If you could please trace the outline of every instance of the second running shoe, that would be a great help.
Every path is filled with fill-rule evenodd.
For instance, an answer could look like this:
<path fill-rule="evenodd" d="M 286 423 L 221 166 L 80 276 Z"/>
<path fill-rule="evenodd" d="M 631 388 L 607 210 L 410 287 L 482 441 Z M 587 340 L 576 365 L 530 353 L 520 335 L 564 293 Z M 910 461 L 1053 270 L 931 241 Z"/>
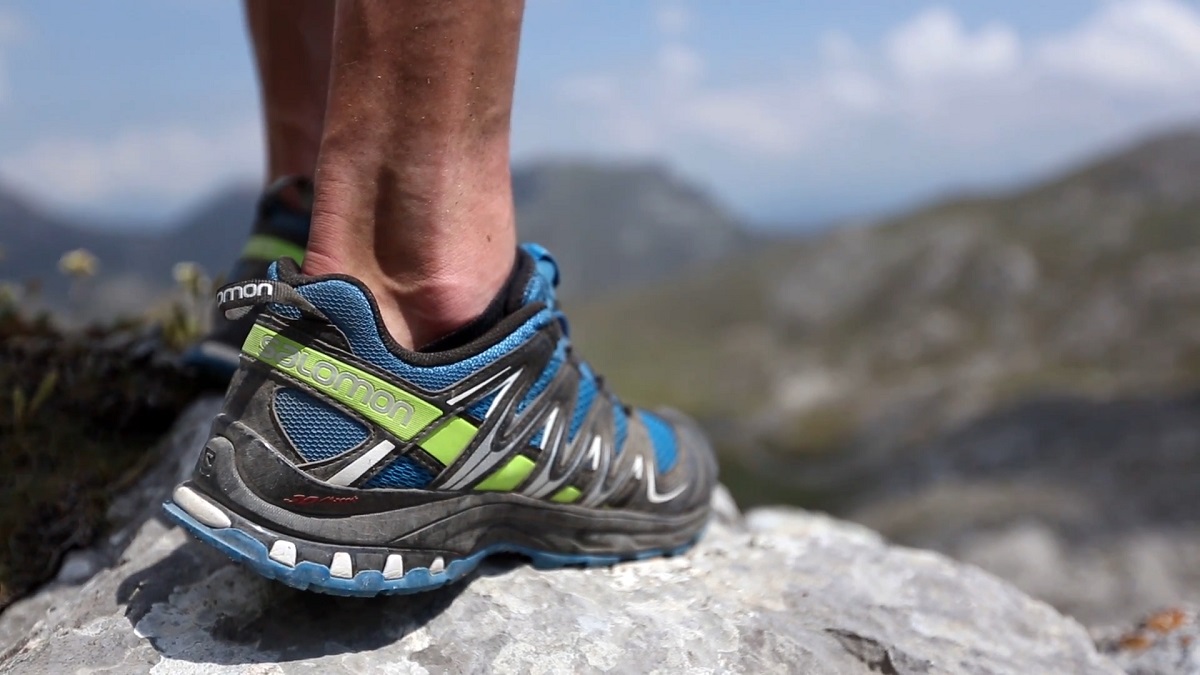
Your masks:
<path fill-rule="evenodd" d="M 271 263 L 280 258 L 289 257 L 302 264 L 309 235 L 313 189 L 311 181 L 300 176 L 288 176 L 279 179 L 267 188 L 257 203 L 256 216 L 251 233 L 240 255 L 226 279 L 233 283 L 264 277 Z M 183 355 L 184 363 L 198 370 L 208 384 L 224 389 L 238 366 L 240 349 L 255 319 L 249 315 L 236 321 L 227 319 L 220 311 L 214 313 L 209 333 Z"/>
<path fill-rule="evenodd" d="M 290 259 L 277 262 L 265 279 L 230 285 L 220 291 L 220 305 L 232 318 L 263 307 L 244 344 L 239 367 L 192 478 L 178 487 L 164 509 L 198 538 L 264 575 L 301 589 L 356 596 L 422 591 L 462 578 L 491 553 L 512 552 L 528 556 L 535 566 L 598 565 L 684 551 L 698 538 L 706 522 L 717 471 L 712 450 L 696 426 L 681 414 L 630 409 L 621 403 L 571 348 L 565 321 L 555 301 L 558 268 L 544 248 L 527 244 L 520 252 L 501 320 L 466 343 L 433 352 L 404 350 L 387 334 L 370 291 L 351 276 L 304 276 Z"/>

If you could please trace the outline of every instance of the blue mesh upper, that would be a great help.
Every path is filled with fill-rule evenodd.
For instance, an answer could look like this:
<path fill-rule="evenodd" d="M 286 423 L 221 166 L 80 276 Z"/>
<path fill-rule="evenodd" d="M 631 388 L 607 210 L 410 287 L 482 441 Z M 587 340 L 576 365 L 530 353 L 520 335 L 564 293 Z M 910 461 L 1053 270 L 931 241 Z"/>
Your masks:
<path fill-rule="evenodd" d="M 568 344 L 564 341 L 560 341 L 546 366 L 539 377 L 530 388 L 517 407 L 518 414 L 524 411 L 539 396 L 544 392 L 556 375 L 566 360 L 566 349 Z"/>
<path fill-rule="evenodd" d="M 568 439 L 573 441 L 577 433 L 594 401 L 597 391 L 595 376 L 587 364 L 580 364 L 580 379 L 577 398 Z"/>
<path fill-rule="evenodd" d="M 299 320 L 302 316 L 301 312 L 298 308 L 278 303 L 271 303 L 268 307 L 272 312 L 293 320 Z"/>
<path fill-rule="evenodd" d="M 524 300 L 526 304 L 533 302 L 541 302 L 551 305 L 555 302 L 555 287 L 558 283 L 559 275 L 557 265 L 553 258 L 545 248 L 537 244 L 527 242 L 520 247 L 535 261 L 536 273 L 532 275 L 525 291 Z"/>
<path fill-rule="evenodd" d="M 537 273 L 532 275 L 524 295 L 525 302 L 544 302 L 548 308 L 532 317 L 506 338 L 481 353 L 453 364 L 426 367 L 410 364 L 391 352 L 380 337 L 369 302 L 362 290 L 355 285 L 341 280 L 325 280 L 297 287 L 297 291 L 321 310 L 342 332 L 356 355 L 428 391 L 442 390 L 454 385 L 524 344 L 541 328 L 560 316 L 556 309 L 555 288 L 558 278 L 557 264 L 545 249 L 535 244 L 524 244 L 523 249 L 534 259 Z M 368 487 L 421 487 L 434 478 L 424 468 L 402 457 L 371 480 Z M 522 412 L 544 392 L 566 361 L 567 340 L 562 340 L 544 369 L 517 406 L 517 413 Z M 570 439 L 574 439 L 597 394 L 595 376 L 587 366 L 583 364 L 578 395 L 570 429 Z M 616 451 L 620 452 L 627 436 L 627 419 L 624 410 L 614 401 L 614 415 Z M 482 420 L 495 397 L 494 392 L 465 410 L 469 415 Z M 288 315 L 300 313 L 294 308 L 275 305 L 272 309 Z M 669 446 L 670 463 L 674 462 L 674 438 L 668 432 Z M 272 263 L 267 276 L 278 279 L 276 266 Z M 537 444 L 539 435 L 530 442 Z M 344 417 L 330 408 L 331 413 Z M 359 426 L 364 439 L 366 432 Z"/>
<path fill-rule="evenodd" d="M 453 364 L 424 367 L 407 363 L 391 352 L 380 337 L 368 300 L 357 286 L 342 280 L 327 280 L 299 286 L 297 290 L 324 313 L 346 337 L 353 352 L 358 356 L 428 391 L 442 390 L 460 381 L 482 368 L 492 363 L 528 341 L 551 319 L 549 311 L 543 311 L 532 317 L 504 339 L 483 352 Z"/>
<path fill-rule="evenodd" d="M 272 303 L 268 305 L 269 311 L 293 320 L 299 320 L 302 315 L 299 309 L 287 305 L 276 303 Z M 269 264 L 267 271 L 267 278 L 271 280 L 278 280 L 278 261 Z"/>
<path fill-rule="evenodd" d="M 286 435 L 301 456 L 308 461 L 318 461 L 331 458 L 353 449 L 367 440 L 368 432 L 365 426 L 329 405 L 299 390 L 291 389 L 281 389 L 276 392 L 274 402 L 276 414 Z"/>
<path fill-rule="evenodd" d="M 362 486 L 366 488 L 405 488 L 414 489 L 426 487 L 435 478 L 432 473 L 408 457 L 399 457 L 383 470 L 374 476 Z"/>
<path fill-rule="evenodd" d="M 656 463 L 658 470 L 665 473 L 673 467 L 677 458 L 677 442 L 674 430 L 666 421 L 654 414 L 639 410 L 640 416 L 649 433 L 650 438 L 654 447 Z"/>
<path fill-rule="evenodd" d="M 611 399 L 614 413 L 614 444 L 615 453 L 619 454 L 622 450 L 628 434 L 628 419 L 624 407 L 614 395 Z"/>
<path fill-rule="evenodd" d="M 497 395 L 497 392 L 494 391 L 489 394 L 466 409 L 466 412 L 477 420 L 480 421 L 484 420 L 488 411 Z"/>

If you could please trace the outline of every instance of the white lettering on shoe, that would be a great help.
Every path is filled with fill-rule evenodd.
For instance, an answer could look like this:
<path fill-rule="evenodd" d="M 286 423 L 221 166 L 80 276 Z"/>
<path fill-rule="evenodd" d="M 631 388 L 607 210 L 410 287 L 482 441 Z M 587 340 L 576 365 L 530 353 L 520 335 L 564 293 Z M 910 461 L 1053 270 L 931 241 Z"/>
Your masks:
<path fill-rule="evenodd" d="M 239 300 L 263 297 L 273 297 L 273 288 L 271 284 L 266 282 L 256 282 L 252 281 L 237 285 L 225 287 L 218 292 L 218 303 L 224 303 Z"/>
<path fill-rule="evenodd" d="M 291 344 L 277 340 L 270 336 L 264 336 L 260 344 L 259 359 L 285 370 L 292 370 L 326 388 L 340 397 L 344 395 L 348 401 L 356 401 L 365 406 L 396 421 L 403 426 L 410 424 L 415 412 L 413 406 L 406 401 L 398 400 L 394 394 L 384 389 L 378 389 L 369 381 L 351 372 L 342 370 L 334 363 L 321 357 L 319 353 L 304 351 Z"/>

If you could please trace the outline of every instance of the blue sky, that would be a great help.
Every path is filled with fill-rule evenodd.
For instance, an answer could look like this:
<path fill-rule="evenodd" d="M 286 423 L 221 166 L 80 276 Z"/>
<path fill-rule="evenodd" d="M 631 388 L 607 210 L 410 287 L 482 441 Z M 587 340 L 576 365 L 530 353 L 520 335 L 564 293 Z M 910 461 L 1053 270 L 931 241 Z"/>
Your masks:
<path fill-rule="evenodd" d="M 949 191 L 1010 185 L 1047 173 L 1160 128 L 1187 123 L 1200 117 L 1200 0 L 908 1 L 528 0 L 514 122 L 515 161 L 579 155 L 623 162 L 656 159 L 710 189 L 741 214 L 761 222 L 806 223 L 885 210 Z M 261 170 L 257 99 L 239 4 L 226 0 L 126 0 L 106 4 L 58 0 L 0 1 L 0 184 L 29 194 L 49 208 L 112 220 L 145 221 L 171 217 L 229 183 L 255 180 Z"/>

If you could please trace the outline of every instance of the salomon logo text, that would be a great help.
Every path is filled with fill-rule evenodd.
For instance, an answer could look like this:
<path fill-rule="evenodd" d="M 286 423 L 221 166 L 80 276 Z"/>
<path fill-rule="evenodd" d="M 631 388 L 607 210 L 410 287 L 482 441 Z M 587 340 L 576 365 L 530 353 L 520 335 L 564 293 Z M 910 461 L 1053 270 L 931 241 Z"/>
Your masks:
<path fill-rule="evenodd" d="M 395 421 L 403 427 L 411 423 L 415 411 L 412 405 L 396 397 L 392 392 L 375 386 L 372 382 L 352 372 L 339 368 L 337 364 L 317 353 L 300 349 L 293 344 L 282 342 L 269 336 L 263 336 L 258 358 L 285 371 L 289 371 L 316 385 L 325 392 L 348 401 L 355 401 Z"/>
<path fill-rule="evenodd" d="M 266 282 L 248 282 L 236 286 L 228 287 L 221 289 L 218 294 L 218 303 L 225 303 L 236 300 L 251 299 L 261 297 L 273 297 L 273 288 L 271 284 Z"/>

